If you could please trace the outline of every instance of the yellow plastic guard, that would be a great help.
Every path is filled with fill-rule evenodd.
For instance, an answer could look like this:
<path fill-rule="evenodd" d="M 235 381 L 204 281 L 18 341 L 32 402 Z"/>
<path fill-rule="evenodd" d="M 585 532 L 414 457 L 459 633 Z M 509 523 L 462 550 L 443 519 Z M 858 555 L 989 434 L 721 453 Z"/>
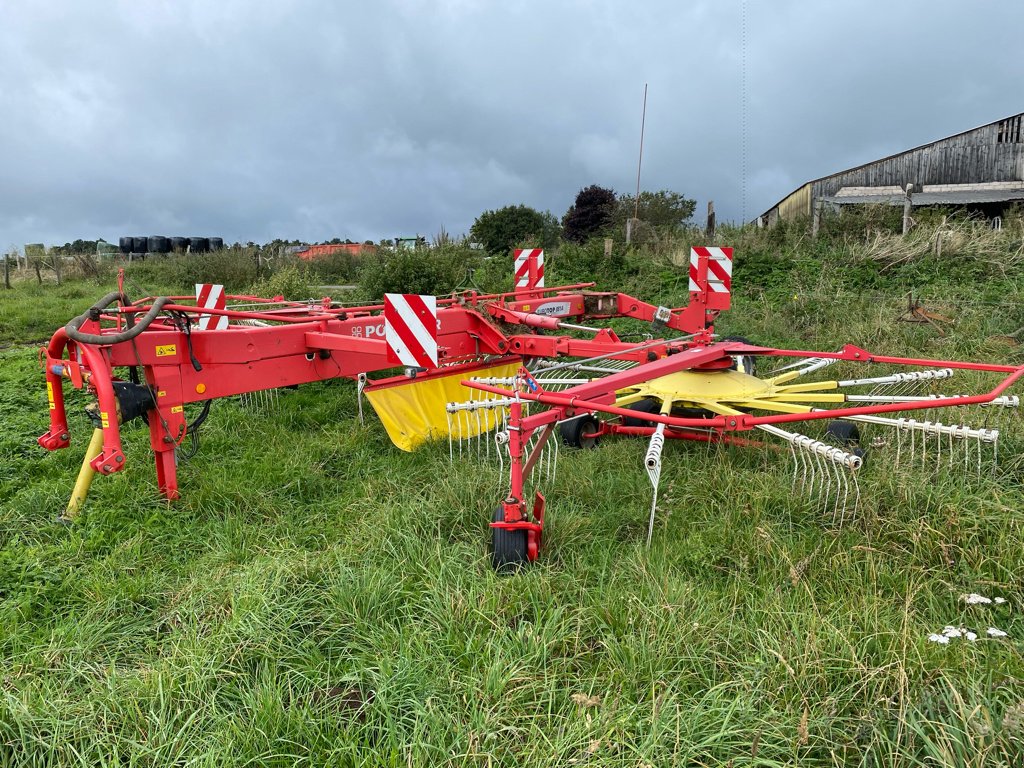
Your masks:
<path fill-rule="evenodd" d="M 518 371 L 522 363 L 516 362 L 474 369 L 468 372 L 464 370 L 455 372 L 450 375 L 427 379 L 411 379 L 406 383 L 376 388 L 366 388 L 365 394 L 380 419 L 393 443 L 403 451 L 411 451 L 429 439 L 436 439 L 449 436 L 449 423 L 446 405 L 450 402 L 467 402 L 474 393 L 480 400 L 486 395 L 462 386 L 461 381 L 474 377 L 513 377 Z M 482 432 L 494 427 L 495 411 L 485 410 L 479 414 Z M 469 432 L 465 423 L 458 437 L 467 438 L 481 430 Z M 475 418 L 472 423 L 475 430 Z"/>

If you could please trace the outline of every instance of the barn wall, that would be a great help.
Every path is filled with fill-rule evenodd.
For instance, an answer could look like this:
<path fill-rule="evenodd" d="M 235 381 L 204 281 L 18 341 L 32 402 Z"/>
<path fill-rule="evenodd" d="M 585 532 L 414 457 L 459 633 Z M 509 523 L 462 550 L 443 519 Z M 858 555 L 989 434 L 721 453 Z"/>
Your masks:
<path fill-rule="evenodd" d="M 878 187 L 916 185 L 959 184 L 1013 181 L 1024 181 L 1024 112 L 976 129 L 808 183 L 785 198 L 765 214 L 766 223 L 812 213 L 814 200 L 835 195 L 842 187 Z"/>
<path fill-rule="evenodd" d="M 932 144 L 819 180 L 812 185 L 814 198 L 833 195 L 845 186 L 897 186 L 933 184 L 956 184 L 1023 180 L 1024 142 L 998 142 L 998 122 L 961 135 L 937 141 Z"/>
<path fill-rule="evenodd" d="M 790 219 L 802 215 L 809 215 L 811 212 L 811 193 L 812 185 L 808 183 L 790 195 L 779 203 L 778 208 L 778 216 L 783 219 Z"/>

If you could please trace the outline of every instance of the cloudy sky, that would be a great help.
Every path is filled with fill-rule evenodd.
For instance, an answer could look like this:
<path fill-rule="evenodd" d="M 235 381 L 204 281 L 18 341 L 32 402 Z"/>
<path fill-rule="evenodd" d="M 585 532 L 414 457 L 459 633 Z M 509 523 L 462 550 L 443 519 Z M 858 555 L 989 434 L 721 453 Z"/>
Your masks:
<path fill-rule="evenodd" d="M 804 181 L 1024 110 L 1024 3 L 938 0 L 500 0 L 0 0 L 0 246 L 135 234 L 216 235 L 235 240 L 369 238 L 466 232 L 479 212 L 520 202 L 561 216 L 581 187 L 595 183 L 623 192 L 634 189 L 644 83 L 649 84 L 642 187 L 678 191 L 697 199 L 699 213 L 712 198 L 721 217 L 734 220 L 756 216 Z"/>

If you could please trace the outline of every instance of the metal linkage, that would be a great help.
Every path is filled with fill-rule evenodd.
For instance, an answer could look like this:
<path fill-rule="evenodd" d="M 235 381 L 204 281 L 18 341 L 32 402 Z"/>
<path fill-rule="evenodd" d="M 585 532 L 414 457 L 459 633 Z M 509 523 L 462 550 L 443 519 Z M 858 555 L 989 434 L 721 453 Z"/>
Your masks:
<path fill-rule="evenodd" d="M 949 368 L 918 371 L 902 372 L 886 376 L 867 378 L 841 380 L 837 382 L 837 386 L 841 388 L 859 386 L 874 385 L 879 386 L 896 385 L 914 382 L 933 381 L 951 378 L 954 374 L 953 370 Z"/>
<path fill-rule="evenodd" d="M 950 470 L 956 469 L 960 464 L 957 454 L 962 454 L 964 474 L 973 471 L 980 477 L 985 463 L 985 446 L 991 446 L 993 471 L 998 463 L 998 449 L 999 431 L 992 429 L 976 429 L 963 425 L 945 425 L 940 423 L 903 418 L 882 420 L 874 416 L 879 420 L 872 423 L 880 423 L 896 428 L 897 441 L 896 464 L 901 464 L 905 449 L 909 455 L 909 461 L 916 466 L 919 456 L 921 468 L 926 468 L 929 456 L 933 459 L 935 468 L 941 467 L 943 462 L 943 443 L 946 442 L 945 457 Z"/>
<path fill-rule="evenodd" d="M 534 381 L 546 390 L 553 391 L 558 391 L 567 387 L 588 383 L 591 379 L 571 378 L 535 378 Z M 496 386 L 511 386 L 515 384 L 517 377 L 473 377 L 472 380 L 481 383 Z"/>
<path fill-rule="evenodd" d="M 491 432 L 500 432 L 506 428 L 508 417 L 508 408 L 515 400 L 511 398 L 504 398 L 474 390 L 474 397 L 484 395 L 482 399 L 447 403 L 446 408 L 450 460 L 455 461 L 455 443 L 459 446 L 458 453 L 461 460 L 465 452 L 472 453 L 474 449 L 478 460 L 489 460 L 491 453 Z"/>
<path fill-rule="evenodd" d="M 793 488 L 801 491 L 826 513 L 831 509 L 833 523 L 841 523 L 848 512 L 853 513 L 859 507 L 860 495 L 856 472 L 862 467 L 863 460 L 861 456 L 802 434 L 790 432 L 771 425 L 757 425 L 760 429 L 789 443 L 794 466 Z"/>
<path fill-rule="evenodd" d="M 774 370 L 771 375 L 775 376 L 786 372 L 790 372 L 789 377 L 794 378 L 818 371 L 839 362 L 839 359 L 833 358 L 827 358 L 812 357 L 802 359 L 781 367 Z"/>

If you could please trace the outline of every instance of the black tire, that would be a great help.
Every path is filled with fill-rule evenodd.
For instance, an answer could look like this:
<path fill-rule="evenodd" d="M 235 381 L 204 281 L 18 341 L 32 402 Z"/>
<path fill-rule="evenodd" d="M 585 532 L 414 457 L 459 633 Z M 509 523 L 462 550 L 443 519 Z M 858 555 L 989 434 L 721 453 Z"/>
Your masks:
<path fill-rule="evenodd" d="M 600 428 L 598 420 L 590 414 L 585 414 L 565 421 L 560 426 L 561 436 L 564 444 L 569 447 L 583 449 L 595 449 L 600 439 L 594 435 Z"/>
<path fill-rule="evenodd" d="M 498 574 L 505 574 L 517 572 L 527 565 L 529 561 L 527 551 L 527 532 L 523 530 L 512 530 L 491 527 L 491 558 L 492 566 Z M 504 509 L 498 505 L 492 517 L 492 522 L 504 522 Z"/>
<path fill-rule="evenodd" d="M 661 408 L 661 403 L 657 400 L 653 398 L 646 398 L 625 407 L 629 410 L 641 413 L 659 413 Z M 623 417 L 622 422 L 624 426 L 637 427 L 655 427 L 654 422 L 639 418 L 629 417 Z"/>
<path fill-rule="evenodd" d="M 860 442 L 860 433 L 857 425 L 846 421 L 836 420 L 829 423 L 826 430 L 826 434 L 829 439 L 840 446 L 846 448 L 859 446 Z"/>
<path fill-rule="evenodd" d="M 739 370 L 747 375 L 756 376 L 756 358 L 751 355 L 739 355 L 733 357 L 733 365 L 729 367 L 732 370 Z M 722 341 L 737 341 L 746 344 L 754 344 L 750 340 L 741 336 L 736 335 L 724 337 Z"/>

